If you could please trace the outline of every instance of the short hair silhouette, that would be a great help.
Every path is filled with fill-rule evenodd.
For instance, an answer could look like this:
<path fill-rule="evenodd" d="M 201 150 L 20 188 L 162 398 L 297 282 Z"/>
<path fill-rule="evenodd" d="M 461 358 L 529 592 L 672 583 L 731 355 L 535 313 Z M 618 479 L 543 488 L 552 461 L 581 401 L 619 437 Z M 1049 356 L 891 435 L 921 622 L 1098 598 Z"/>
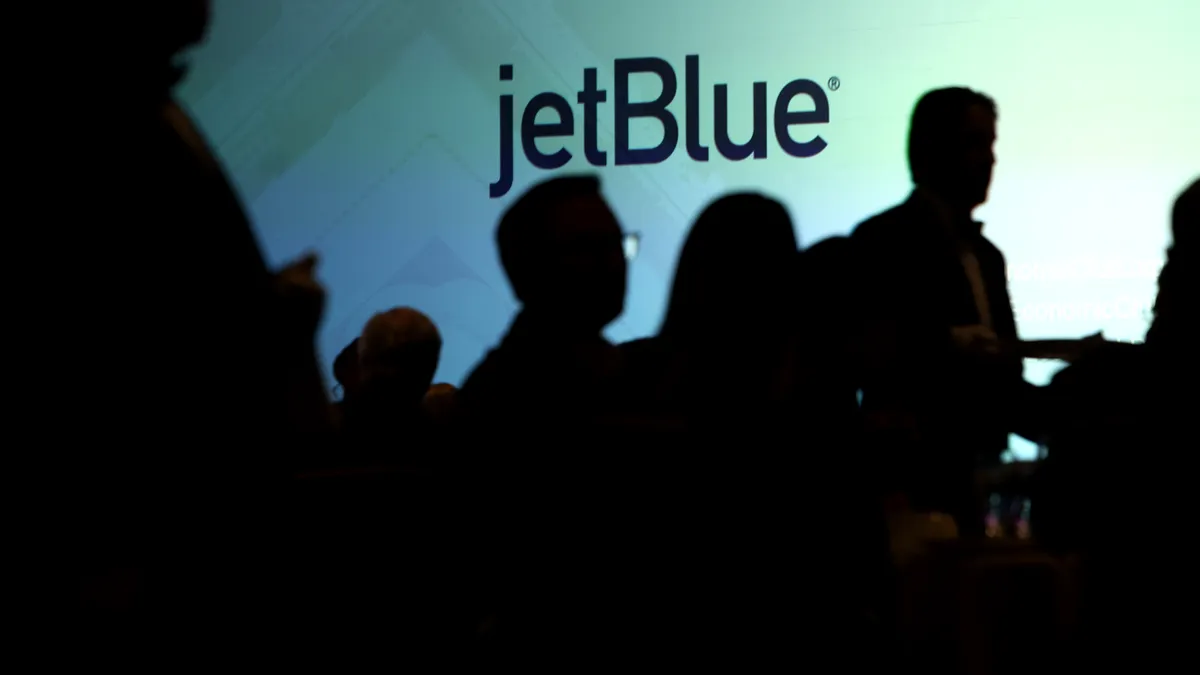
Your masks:
<path fill-rule="evenodd" d="M 565 202 L 576 198 L 600 196 L 600 179 L 593 175 L 556 176 L 536 184 L 523 193 L 501 217 L 496 232 L 496 241 L 502 266 L 518 299 L 524 301 L 534 268 L 543 263 L 544 256 L 553 254 L 553 242 L 549 229 L 553 224 L 555 210 Z"/>
<path fill-rule="evenodd" d="M 993 117 L 998 117 L 996 102 L 986 94 L 964 87 L 950 87 L 929 91 L 921 97 L 914 108 L 911 118 L 907 147 L 907 155 L 912 180 L 918 184 L 931 168 L 936 171 L 936 165 L 949 149 L 954 129 L 961 125 L 971 107 L 980 106 L 989 111 Z"/>
<path fill-rule="evenodd" d="M 436 326 L 428 316 L 418 310 L 407 307 L 398 307 L 375 315 L 367 322 L 358 345 L 363 383 L 400 377 L 411 382 L 422 396 L 431 383 L 438 367 L 442 345 L 442 339 Z"/>

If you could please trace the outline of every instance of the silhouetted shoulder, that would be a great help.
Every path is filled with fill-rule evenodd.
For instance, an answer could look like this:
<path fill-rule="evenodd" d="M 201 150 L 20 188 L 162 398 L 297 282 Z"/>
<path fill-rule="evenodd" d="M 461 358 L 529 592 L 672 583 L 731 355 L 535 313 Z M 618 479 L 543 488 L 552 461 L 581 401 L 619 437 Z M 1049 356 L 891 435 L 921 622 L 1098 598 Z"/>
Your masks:
<path fill-rule="evenodd" d="M 491 386 L 498 375 L 502 374 L 504 356 L 496 349 L 491 349 L 467 376 L 459 389 L 458 396 L 460 403 L 468 407 L 475 402 L 476 398 L 481 394 L 485 394 Z"/>
<path fill-rule="evenodd" d="M 625 383 L 631 406 L 648 405 L 655 400 L 655 391 L 664 384 L 663 379 L 670 366 L 668 348 L 663 339 L 655 337 L 647 337 L 623 343 L 618 346 Z"/>
<path fill-rule="evenodd" d="M 985 236 L 980 236 L 974 246 L 976 253 L 1000 261 L 1002 264 L 1006 259 L 1002 251 L 992 242 Z"/>
<path fill-rule="evenodd" d="M 866 243 L 887 241 L 903 237 L 902 229 L 908 219 L 908 209 L 907 204 L 901 204 L 869 218 L 855 227 L 851 234 L 852 240 Z"/>
<path fill-rule="evenodd" d="M 650 362 L 658 359 L 664 352 L 664 348 L 660 339 L 653 337 L 647 337 L 621 343 L 618 347 L 624 362 L 632 365 Z"/>

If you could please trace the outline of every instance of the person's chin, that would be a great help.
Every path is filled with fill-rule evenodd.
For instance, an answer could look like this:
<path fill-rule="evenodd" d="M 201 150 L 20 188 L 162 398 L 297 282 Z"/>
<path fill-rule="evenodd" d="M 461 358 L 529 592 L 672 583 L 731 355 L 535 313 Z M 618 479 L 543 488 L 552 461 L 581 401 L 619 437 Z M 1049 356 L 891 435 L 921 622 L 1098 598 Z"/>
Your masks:
<path fill-rule="evenodd" d="M 183 50 L 198 46 L 208 38 L 211 21 L 211 15 L 206 8 L 196 7 L 180 25 L 179 37 L 181 43 L 178 49 Z"/>
<path fill-rule="evenodd" d="M 969 200 L 973 208 L 981 206 L 986 203 L 989 197 L 989 192 L 987 188 L 985 188 L 973 191 L 971 199 Z"/>
<path fill-rule="evenodd" d="M 208 24 L 205 23 L 196 27 L 185 36 L 185 40 L 180 48 L 180 51 L 191 49 L 200 45 L 208 38 Z"/>

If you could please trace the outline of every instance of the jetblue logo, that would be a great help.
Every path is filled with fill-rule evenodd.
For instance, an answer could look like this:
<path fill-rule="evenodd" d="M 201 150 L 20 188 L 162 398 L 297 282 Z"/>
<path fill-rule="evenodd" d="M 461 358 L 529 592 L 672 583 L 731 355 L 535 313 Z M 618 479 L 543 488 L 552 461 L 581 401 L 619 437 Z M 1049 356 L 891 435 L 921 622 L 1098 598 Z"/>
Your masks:
<path fill-rule="evenodd" d="M 679 138 L 679 123 L 668 107 L 674 101 L 678 88 L 676 72 L 666 60 L 651 57 L 614 60 L 613 108 L 615 132 L 613 159 L 615 166 L 662 163 L 676 151 Z M 775 98 L 773 113 L 774 136 L 782 152 L 803 159 L 816 155 L 828 145 L 818 134 L 802 142 L 793 137 L 793 126 L 829 123 L 829 98 L 820 86 L 810 79 L 796 79 L 784 85 Z M 574 156 L 564 146 L 548 153 L 538 148 L 537 139 L 568 138 L 576 135 L 575 114 L 571 104 L 558 93 L 548 92 L 535 95 L 523 108 L 519 130 L 521 147 L 528 162 L 539 169 L 552 170 L 564 167 Z M 767 82 L 753 83 L 753 132 L 749 140 L 741 144 L 730 140 L 728 124 L 728 87 L 724 84 L 713 85 L 713 141 L 719 154 L 731 161 L 766 158 L 768 153 Z M 584 69 L 584 84 L 575 100 L 582 108 L 585 159 L 593 166 L 607 166 L 608 152 L 599 148 L 597 137 L 597 112 L 600 105 L 608 101 L 608 91 L 599 88 L 596 68 Z M 699 56 L 689 54 L 685 61 L 685 143 L 688 156 L 695 161 L 709 161 L 709 148 L 699 140 L 700 104 Z M 515 119 L 513 94 L 504 94 L 500 100 L 500 177 L 490 185 L 490 197 L 500 198 L 509 192 L 513 184 Z M 629 123 L 634 118 L 657 118 L 664 128 L 663 138 L 656 147 L 630 148 Z M 629 101 L 629 80 L 633 74 L 652 74 L 661 81 L 662 93 L 653 101 L 635 102 Z M 789 111 L 793 100 L 802 97 L 812 99 L 811 110 Z M 553 122 L 536 122 L 542 109 L 554 110 L 558 119 Z M 500 81 L 514 80 L 513 65 L 501 65 Z"/>

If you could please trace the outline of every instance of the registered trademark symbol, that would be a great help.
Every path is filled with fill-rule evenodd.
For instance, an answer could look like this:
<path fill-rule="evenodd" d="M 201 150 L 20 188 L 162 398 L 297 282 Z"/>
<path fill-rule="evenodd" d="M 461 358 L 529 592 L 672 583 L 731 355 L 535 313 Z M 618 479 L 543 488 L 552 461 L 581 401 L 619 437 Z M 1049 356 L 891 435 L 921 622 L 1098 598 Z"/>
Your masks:
<path fill-rule="evenodd" d="M 828 87 L 831 91 L 835 91 L 839 89 L 841 84 L 838 77 L 835 76 L 828 79 Z"/>

